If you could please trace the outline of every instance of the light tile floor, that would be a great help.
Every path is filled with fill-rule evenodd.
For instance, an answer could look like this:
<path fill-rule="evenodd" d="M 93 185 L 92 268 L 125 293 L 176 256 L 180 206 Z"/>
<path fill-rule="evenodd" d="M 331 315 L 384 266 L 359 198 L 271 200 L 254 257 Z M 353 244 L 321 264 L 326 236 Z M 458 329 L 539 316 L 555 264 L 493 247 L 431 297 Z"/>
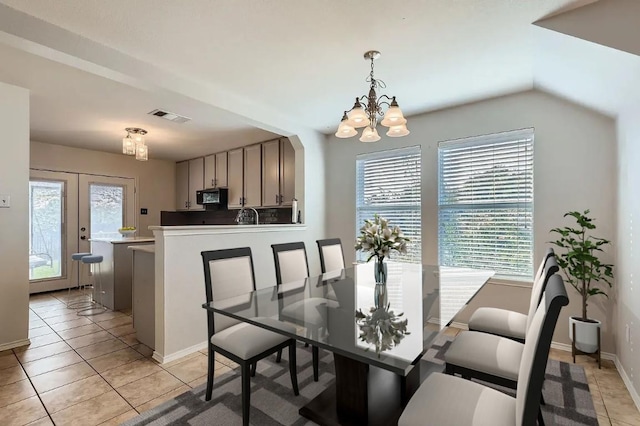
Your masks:
<path fill-rule="evenodd" d="M 66 291 L 32 296 L 30 300 L 30 346 L 0 352 L 0 425 L 117 425 L 190 389 L 206 382 L 207 362 L 206 351 L 198 352 L 162 366 L 151 359 L 151 350 L 136 340 L 130 312 L 109 312 L 93 317 L 79 317 L 65 306 Z M 616 426 L 640 425 L 640 415 L 612 362 L 603 360 L 603 369 L 598 371 L 596 363 L 586 357 L 579 357 L 577 362 L 585 367 L 595 407 L 601 425 Z M 216 356 L 216 375 L 224 374 L 237 366 L 231 360 Z M 570 354 L 552 349 L 550 357 L 571 363 Z M 460 330 L 450 329 L 445 332 L 454 336 Z"/>
<path fill-rule="evenodd" d="M 608 360 L 602 360 L 602 368 L 598 369 L 597 361 L 587 356 L 576 356 L 576 364 L 583 366 L 585 369 L 599 423 L 602 426 L 640 426 L 640 414 L 632 399 L 613 362 Z M 550 353 L 550 358 L 565 362 L 572 363 L 573 359 L 570 352 L 559 350 L 551 348 Z M 462 330 L 450 328 L 444 333 L 455 336 Z"/>
<path fill-rule="evenodd" d="M 117 425 L 190 389 L 206 382 L 207 364 L 206 351 L 198 352 L 162 366 L 151 359 L 152 350 L 136 340 L 130 312 L 108 312 L 92 317 L 79 317 L 74 310 L 67 309 L 65 303 L 67 295 L 66 291 L 31 296 L 30 300 L 29 335 L 32 345 L 0 352 L 0 425 Z M 223 374 L 238 365 L 225 358 L 216 356 L 216 375 Z"/>

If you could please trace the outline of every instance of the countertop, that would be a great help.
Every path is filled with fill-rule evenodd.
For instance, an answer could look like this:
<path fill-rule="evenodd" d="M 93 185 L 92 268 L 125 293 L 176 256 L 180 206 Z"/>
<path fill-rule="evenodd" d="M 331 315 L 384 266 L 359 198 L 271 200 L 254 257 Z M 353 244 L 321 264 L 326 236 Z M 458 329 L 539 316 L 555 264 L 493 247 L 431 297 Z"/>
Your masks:
<path fill-rule="evenodd" d="M 308 225 L 302 224 L 268 224 L 264 225 L 197 225 L 175 226 L 150 226 L 149 229 L 154 232 L 154 235 L 196 235 L 217 234 L 252 233 L 263 233 L 295 231 L 305 231 Z"/>
<path fill-rule="evenodd" d="M 150 253 L 154 254 L 155 252 L 155 244 L 145 244 L 141 245 L 136 245 L 127 247 L 129 250 Z"/>
<path fill-rule="evenodd" d="M 98 238 L 88 240 L 94 242 L 102 242 L 116 244 L 121 244 L 142 243 L 154 243 L 156 238 L 150 237 L 130 237 L 126 238 L 122 237 L 120 238 Z"/>

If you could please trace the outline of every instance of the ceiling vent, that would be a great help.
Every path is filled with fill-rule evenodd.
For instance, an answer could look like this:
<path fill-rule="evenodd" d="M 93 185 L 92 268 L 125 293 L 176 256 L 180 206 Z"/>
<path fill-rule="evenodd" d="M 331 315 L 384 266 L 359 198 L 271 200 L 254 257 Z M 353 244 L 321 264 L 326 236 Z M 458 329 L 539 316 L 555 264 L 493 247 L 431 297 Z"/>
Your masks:
<path fill-rule="evenodd" d="M 192 119 L 187 117 L 179 115 L 175 113 L 158 109 L 156 109 L 148 113 L 148 114 L 167 120 L 178 123 L 184 123 L 189 121 Z"/>

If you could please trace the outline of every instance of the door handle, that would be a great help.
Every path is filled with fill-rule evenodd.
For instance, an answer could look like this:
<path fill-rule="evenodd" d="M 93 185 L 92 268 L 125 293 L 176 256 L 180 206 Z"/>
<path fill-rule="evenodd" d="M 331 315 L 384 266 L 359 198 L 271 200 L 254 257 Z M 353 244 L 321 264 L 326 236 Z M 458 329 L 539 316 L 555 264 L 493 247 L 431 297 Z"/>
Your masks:
<path fill-rule="evenodd" d="M 86 236 L 83 235 L 79 238 L 82 240 L 86 240 Z"/>

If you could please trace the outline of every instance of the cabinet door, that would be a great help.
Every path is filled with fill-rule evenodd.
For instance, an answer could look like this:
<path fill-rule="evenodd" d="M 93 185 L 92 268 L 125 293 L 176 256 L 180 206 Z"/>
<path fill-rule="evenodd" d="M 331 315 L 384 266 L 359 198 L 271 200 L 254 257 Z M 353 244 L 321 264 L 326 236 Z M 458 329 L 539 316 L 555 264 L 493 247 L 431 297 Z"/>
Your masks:
<path fill-rule="evenodd" d="M 216 165 L 216 173 L 215 177 L 216 181 L 216 187 L 228 187 L 227 168 L 227 159 L 228 155 L 226 151 L 222 153 L 215 154 L 216 161 L 215 159 Z"/>
<path fill-rule="evenodd" d="M 210 155 L 205 157 L 204 158 L 204 188 L 213 188 L 217 187 L 216 182 L 216 155 Z"/>
<path fill-rule="evenodd" d="M 260 207 L 262 203 L 261 195 L 262 191 L 261 178 L 261 144 L 254 145 L 244 148 L 244 187 L 245 207 Z"/>
<path fill-rule="evenodd" d="M 188 210 L 189 188 L 189 163 L 186 161 L 176 163 L 176 210 Z"/>
<path fill-rule="evenodd" d="M 281 205 L 290 206 L 295 196 L 295 151 L 289 140 L 285 138 L 280 140 L 280 183 Z"/>
<path fill-rule="evenodd" d="M 204 158 L 196 158 L 198 159 L 189 160 L 189 192 L 188 196 L 189 202 L 189 210 L 202 210 L 205 208 L 201 205 L 198 205 L 196 201 L 196 191 L 204 189 Z"/>
<path fill-rule="evenodd" d="M 279 206 L 280 202 L 280 169 L 279 165 L 280 161 L 280 144 L 279 140 L 267 142 L 262 144 L 262 205 L 266 207 Z"/>
<path fill-rule="evenodd" d="M 243 187 L 243 149 L 228 151 L 228 180 L 227 184 L 228 188 L 228 208 L 238 208 L 242 207 Z"/>

